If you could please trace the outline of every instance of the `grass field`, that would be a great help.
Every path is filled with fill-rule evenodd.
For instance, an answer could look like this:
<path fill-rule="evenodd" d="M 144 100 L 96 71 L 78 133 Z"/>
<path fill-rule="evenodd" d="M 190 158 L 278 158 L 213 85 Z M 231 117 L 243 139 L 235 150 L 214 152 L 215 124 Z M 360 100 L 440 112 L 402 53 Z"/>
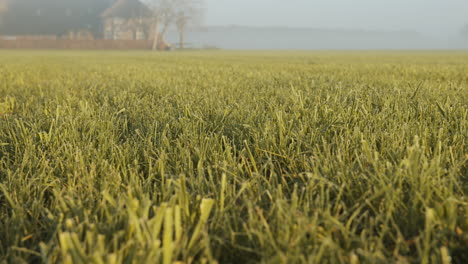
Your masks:
<path fill-rule="evenodd" d="M 0 263 L 293 263 L 468 263 L 468 52 L 203 52 L 155 53 L 0 51 Z"/>

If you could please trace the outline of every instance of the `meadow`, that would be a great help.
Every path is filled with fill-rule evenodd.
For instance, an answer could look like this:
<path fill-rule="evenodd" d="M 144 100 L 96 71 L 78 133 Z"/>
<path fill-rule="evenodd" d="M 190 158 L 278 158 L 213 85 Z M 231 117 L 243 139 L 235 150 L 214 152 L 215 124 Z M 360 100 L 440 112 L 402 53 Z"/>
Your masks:
<path fill-rule="evenodd" d="M 133 52 L 0 51 L 0 263 L 352 263 L 468 263 L 468 52 L 230 52 L 224 51 L 159 53 Z"/>

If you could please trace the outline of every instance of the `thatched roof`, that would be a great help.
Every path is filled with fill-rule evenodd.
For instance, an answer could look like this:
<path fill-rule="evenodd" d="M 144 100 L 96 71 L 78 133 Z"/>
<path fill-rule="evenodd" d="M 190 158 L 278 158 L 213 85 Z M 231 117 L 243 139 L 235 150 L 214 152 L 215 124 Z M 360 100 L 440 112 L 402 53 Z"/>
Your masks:
<path fill-rule="evenodd" d="M 101 17 L 107 18 L 114 17 L 129 19 L 129 18 L 150 17 L 152 14 L 151 10 L 148 7 L 138 0 L 119 0 L 109 8 L 102 13 Z"/>

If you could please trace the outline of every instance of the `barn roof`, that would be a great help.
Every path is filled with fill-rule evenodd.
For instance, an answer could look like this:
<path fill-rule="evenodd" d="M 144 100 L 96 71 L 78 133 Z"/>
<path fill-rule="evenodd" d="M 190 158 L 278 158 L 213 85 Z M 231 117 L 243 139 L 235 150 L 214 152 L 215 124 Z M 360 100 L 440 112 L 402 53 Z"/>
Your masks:
<path fill-rule="evenodd" d="M 101 16 L 106 18 L 109 17 L 129 18 L 146 17 L 150 17 L 152 14 L 151 10 L 144 4 L 138 0 L 119 0 L 109 8 L 102 13 Z"/>

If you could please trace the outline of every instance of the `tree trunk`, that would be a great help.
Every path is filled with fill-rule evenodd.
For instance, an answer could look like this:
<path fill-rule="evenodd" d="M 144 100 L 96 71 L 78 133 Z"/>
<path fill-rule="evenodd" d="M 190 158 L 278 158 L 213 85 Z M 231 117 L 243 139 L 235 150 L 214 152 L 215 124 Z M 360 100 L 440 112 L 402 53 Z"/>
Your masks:
<path fill-rule="evenodd" d="M 114 40 L 116 39 L 115 25 L 115 21 L 113 17 L 111 21 L 112 25 L 112 34 L 111 39 Z"/>
<path fill-rule="evenodd" d="M 161 32 L 160 33 L 159 40 L 161 44 L 166 47 L 167 46 L 166 43 L 166 36 L 169 26 L 167 23 L 163 28 Z"/>
<path fill-rule="evenodd" d="M 136 27 L 133 27 L 132 30 L 132 40 L 137 40 L 137 31 Z"/>
<path fill-rule="evenodd" d="M 156 50 L 158 49 L 159 39 L 159 23 L 160 25 L 159 21 L 156 21 L 154 27 L 154 32 L 153 41 L 152 50 Z"/>
<path fill-rule="evenodd" d="M 185 47 L 184 43 L 185 39 L 185 33 L 184 29 L 180 29 L 179 32 L 179 41 L 180 49 L 184 49 Z"/>
<path fill-rule="evenodd" d="M 161 29 L 160 37 L 162 41 L 165 41 L 165 37 L 167 33 L 169 26 L 170 25 L 166 23 L 163 27 L 162 31 Z"/>

